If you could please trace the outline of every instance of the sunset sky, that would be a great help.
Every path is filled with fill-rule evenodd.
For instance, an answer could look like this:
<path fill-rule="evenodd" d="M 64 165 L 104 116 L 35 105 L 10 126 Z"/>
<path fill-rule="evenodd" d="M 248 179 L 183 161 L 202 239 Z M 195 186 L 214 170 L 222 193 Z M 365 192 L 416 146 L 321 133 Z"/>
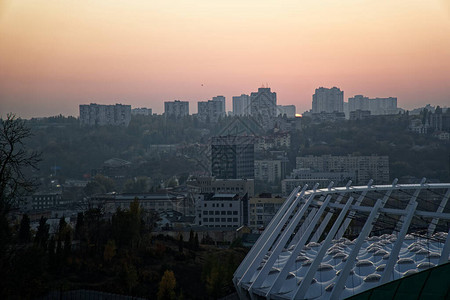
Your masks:
<path fill-rule="evenodd" d="M 197 111 L 197 101 L 209 99 L 219 94 L 227 97 L 227 110 L 231 110 L 232 96 L 249 93 L 266 83 L 278 94 L 278 104 L 296 104 L 298 113 L 310 109 L 312 95 L 316 87 L 340 87 L 344 92 L 344 100 L 359 93 L 371 97 L 398 96 L 398 106 L 409 109 L 427 104 L 450 106 L 450 0 L 370 0 L 299 0 L 291 1 L 259 0 L 120 0 L 0 0 L 0 116 L 12 111 L 23 117 L 58 115 L 79 115 L 78 105 L 92 102 L 104 104 L 128 103 L 135 107 L 150 107 L 159 113 L 163 111 L 163 101 L 178 99 L 190 101 L 190 113 Z"/>

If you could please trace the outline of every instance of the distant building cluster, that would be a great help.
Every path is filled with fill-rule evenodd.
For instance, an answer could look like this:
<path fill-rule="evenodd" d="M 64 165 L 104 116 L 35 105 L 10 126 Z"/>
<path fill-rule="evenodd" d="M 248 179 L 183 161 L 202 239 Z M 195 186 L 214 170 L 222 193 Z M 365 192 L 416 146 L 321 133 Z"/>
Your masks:
<path fill-rule="evenodd" d="M 335 87 L 330 89 L 328 88 L 321 87 L 315 90 L 315 94 L 313 95 L 312 106 L 312 113 L 323 113 L 343 112 L 344 110 L 343 106 L 344 100 L 344 93 L 339 88 Z"/>
<path fill-rule="evenodd" d="M 335 180 L 341 178 L 345 180 L 350 179 L 357 184 L 366 184 L 372 178 L 376 184 L 383 184 L 389 182 L 389 156 L 383 156 L 374 155 L 368 156 L 356 156 L 352 155 L 344 156 L 336 156 L 328 155 L 316 156 L 308 155 L 310 156 L 298 157 L 296 159 L 296 169 L 300 170 L 296 174 L 294 171 L 294 176 L 307 176 L 302 178 L 314 179 L 314 174 L 320 174 L 324 172 L 339 175 Z"/>
<path fill-rule="evenodd" d="M 134 117 L 134 115 L 138 115 L 151 116 L 152 114 L 152 109 L 150 108 L 133 108 L 131 111 L 131 113 Z"/>
<path fill-rule="evenodd" d="M 348 99 L 348 108 L 350 113 L 358 110 L 365 111 L 369 111 L 371 115 L 388 115 L 397 114 L 399 111 L 397 107 L 397 97 L 379 98 L 372 98 L 366 97 L 362 95 L 357 95 Z"/>
<path fill-rule="evenodd" d="M 282 116 L 286 115 L 287 118 L 295 118 L 296 114 L 296 109 L 295 105 L 277 105 L 277 115 L 281 115 Z"/>
<path fill-rule="evenodd" d="M 186 101 L 174 100 L 176 101 L 168 101 L 164 102 L 164 112 L 165 116 L 170 117 L 180 118 L 189 115 L 189 103 L 190 102 Z"/>
<path fill-rule="evenodd" d="M 80 126 L 102 126 L 106 125 L 123 126 L 128 126 L 131 120 L 131 105 L 124 105 L 120 104 L 110 105 L 101 105 L 93 103 L 87 105 L 79 105 L 80 113 Z"/>
<path fill-rule="evenodd" d="M 397 107 L 397 98 L 395 97 L 379 98 L 381 97 L 371 98 L 361 95 L 356 95 L 353 97 L 348 98 L 348 102 L 344 102 L 344 92 L 336 87 L 330 88 L 318 87 L 312 97 L 312 109 L 304 115 L 312 117 L 313 121 L 314 122 L 318 123 L 326 121 L 336 121 L 345 119 L 358 120 L 365 119 L 371 116 L 382 115 L 392 115 L 398 113 L 403 110 Z"/>
<path fill-rule="evenodd" d="M 204 122 L 210 122 L 215 123 L 221 118 L 226 116 L 225 100 L 225 96 L 217 96 L 212 98 L 212 100 L 204 101 L 198 101 L 198 113 L 197 115 L 198 119 Z"/>

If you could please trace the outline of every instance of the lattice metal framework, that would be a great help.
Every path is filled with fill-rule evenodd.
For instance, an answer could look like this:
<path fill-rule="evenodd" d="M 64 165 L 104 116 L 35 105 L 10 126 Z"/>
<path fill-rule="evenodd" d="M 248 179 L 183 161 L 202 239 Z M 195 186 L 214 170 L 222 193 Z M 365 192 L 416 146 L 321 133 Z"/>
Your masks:
<path fill-rule="evenodd" d="M 318 189 L 318 183 L 309 191 L 307 186 L 295 188 L 254 245 L 234 274 L 233 281 L 241 299 L 310 299 L 314 298 L 339 299 L 353 295 L 390 281 L 448 261 L 450 249 L 449 227 L 450 215 L 447 205 L 450 195 L 450 183 L 434 184 L 427 184 L 425 178 L 418 184 L 397 184 L 397 179 L 390 185 L 373 185 L 372 180 L 365 186 L 352 186 L 351 181 L 344 187 L 333 187 L 333 182 L 325 189 Z"/>

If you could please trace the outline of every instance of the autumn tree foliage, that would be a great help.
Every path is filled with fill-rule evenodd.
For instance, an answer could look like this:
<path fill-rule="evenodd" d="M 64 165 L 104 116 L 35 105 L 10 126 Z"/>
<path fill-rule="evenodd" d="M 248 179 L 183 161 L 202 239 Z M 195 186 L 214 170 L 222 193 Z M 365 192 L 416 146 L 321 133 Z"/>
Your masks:
<path fill-rule="evenodd" d="M 175 276 L 173 271 L 167 270 L 166 270 L 163 275 L 161 280 L 159 284 L 159 287 L 157 295 L 157 299 L 160 300 L 171 300 L 176 299 L 175 286 L 176 288 L 176 281 Z"/>

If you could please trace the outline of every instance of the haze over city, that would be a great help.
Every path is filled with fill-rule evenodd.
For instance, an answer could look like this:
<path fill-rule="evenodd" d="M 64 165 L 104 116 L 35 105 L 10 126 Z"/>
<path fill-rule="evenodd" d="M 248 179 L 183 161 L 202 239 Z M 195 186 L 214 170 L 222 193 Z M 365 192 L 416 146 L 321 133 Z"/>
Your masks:
<path fill-rule="evenodd" d="M 207 100 L 216 95 L 224 95 L 227 99 L 227 110 L 231 110 L 231 97 L 251 92 L 266 83 L 278 94 L 278 104 L 296 104 L 298 113 L 311 109 L 311 98 L 315 88 L 336 86 L 343 90 L 345 100 L 357 94 L 363 94 L 370 97 L 397 97 L 399 107 L 409 109 L 427 103 L 444 106 L 450 105 L 450 11 L 448 1 L 439 0 L 431 1 L 285 1 L 281 4 L 276 1 L 98 1 L 81 2 L 69 0 L 59 1 L 6 1 L 0 3 L 0 113 L 13 112 L 24 118 L 62 114 L 78 116 L 78 104 L 94 102 L 103 104 L 124 103 L 137 107 L 151 107 L 157 113 L 163 112 L 163 102 L 178 99 L 190 102 L 195 111 L 197 101 Z"/>

